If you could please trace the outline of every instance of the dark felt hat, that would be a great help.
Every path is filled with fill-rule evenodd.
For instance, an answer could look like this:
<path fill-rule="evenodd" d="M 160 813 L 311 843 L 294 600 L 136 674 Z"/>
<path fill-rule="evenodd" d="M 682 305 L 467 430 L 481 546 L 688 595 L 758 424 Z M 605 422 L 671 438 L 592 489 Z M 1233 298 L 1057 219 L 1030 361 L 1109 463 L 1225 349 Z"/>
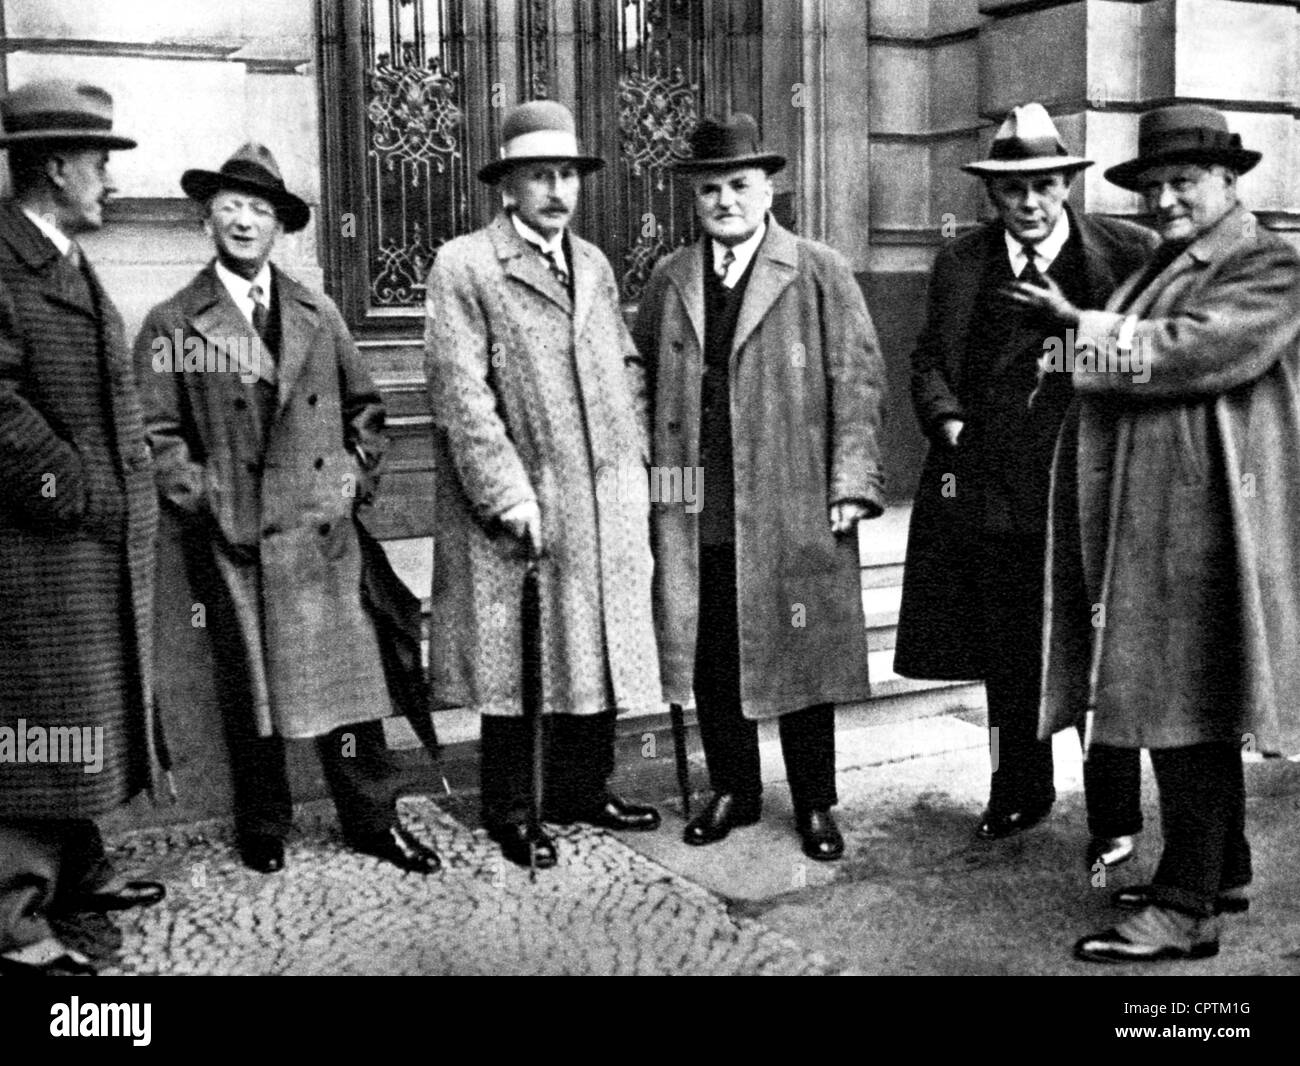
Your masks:
<path fill-rule="evenodd" d="M 1239 134 L 1229 132 L 1226 119 L 1218 110 L 1202 105 L 1173 105 L 1152 110 L 1142 115 L 1139 122 L 1138 157 L 1105 170 L 1105 177 L 1114 184 L 1131 191 L 1141 191 L 1138 180 L 1144 171 L 1156 166 L 1184 163 L 1221 164 L 1241 175 L 1250 170 L 1263 158 L 1261 152 L 1243 149 Z"/>
<path fill-rule="evenodd" d="M 273 205 L 286 232 L 297 232 L 306 226 L 310 217 L 310 210 L 306 202 L 286 189 L 277 162 L 268 148 L 250 141 L 241 147 L 216 171 L 189 169 L 181 176 L 180 184 L 186 194 L 194 200 L 205 203 L 219 191 L 228 189 L 250 193 L 266 200 Z"/>
<path fill-rule="evenodd" d="M 754 118 L 746 113 L 738 112 L 725 119 L 710 117 L 701 119 L 690 136 L 691 156 L 674 164 L 674 169 L 688 175 L 705 171 L 727 170 L 746 167 L 759 167 L 770 175 L 780 171 L 786 164 L 786 158 L 781 155 L 764 151 L 760 145 L 758 127 Z"/>
<path fill-rule="evenodd" d="M 43 79 L 26 84 L 0 98 L 0 121 L 4 124 L 0 137 L 0 148 L 22 143 L 51 143 L 76 144 L 115 150 L 136 148 L 137 141 L 112 131 L 113 117 L 113 100 L 108 92 L 94 85 L 65 79 Z"/>

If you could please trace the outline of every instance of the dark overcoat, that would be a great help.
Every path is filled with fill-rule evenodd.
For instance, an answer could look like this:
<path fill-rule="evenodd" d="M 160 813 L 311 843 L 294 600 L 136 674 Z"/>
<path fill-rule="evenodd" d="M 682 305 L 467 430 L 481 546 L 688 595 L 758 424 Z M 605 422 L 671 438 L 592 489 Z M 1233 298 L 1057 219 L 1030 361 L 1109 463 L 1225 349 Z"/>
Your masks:
<path fill-rule="evenodd" d="M 967 496 L 979 478 L 965 476 L 960 447 L 954 451 L 941 437 L 941 426 L 946 419 L 966 419 L 977 398 L 971 392 L 978 368 L 973 367 L 971 337 L 979 318 L 999 312 L 979 304 L 979 295 L 989 273 L 1006 262 L 1005 228 L 995 220 L 941 248 L 931 273 L 925 322 L 912 354 L 911 400 L 922 429 L 930 442 L 911 516 L 894 663 L 894 670 L 903 676 L 942 679 L 984 679 L 988 672 L 990 655 L 978 592 L 978 524 L 971 519 L 978 506 Z M 1090 307 L 1101 307 L 1120 281 L 1138 267 L 1156 241 L 1151 232 L 1128 222 L 1074 213 L 1066 207 L 1082 245 Z"/>
<path fill-rule="evenodd" d="M 149 312 L 135 345 L 135 359 L 157 471 L 157 490 L 166 504 L 190 519 L 185 531 L 197 537 L 203 557 L 188 560 L 219 579 L 208 583 L 226 599 L 211 616 L 234 619 L 233 632 L 216 625 L 207 629 L 210 640 L 238 642 L 259 733 L 303 738 L 390 714 L 375 626 L 361 599 L 361 554 L 353 510 L 384 450 L 384 407 L 335 304 L 274 267 L 272 290 L 280 318 L 280 348 L 273 358 L 261 359 L 257 336 L 210 264 L 185 287 Z M 194 618 L 176 618 L 175 625 L 194 626 Z"/>
<path fill-rule="evenodd" d="M 543 712 L 580 715 L 661 708 L 652 619 L 642 364 L 622 319 L 612 268 L 597 247 L 570 233 L 573 299 L 504 212 L 485 228 L 442 246 L 428 278 L 426 305 L 426 370 L 433 412 L 436 495 L 430 651 L 433 706 L 453 705 L 501 716 L 521 716 L 521 593 L 525 564 L 518 541 L 497 521 L 502 512 L 523 501 L 536 500 L 541 514 L 545 555 L 540 566 Z"/>
<path fill-rule="evenodd" d="M 1076 479 L 1063 477 L 1060 446 L 1054 470 L 1041 735 L 1047 737 L 1093 711 L 1092 740 L 1113 746 L 1167 748 L 1220 740 L 1262 751 L 1296 751 L 1300 705 L 1300 324 L 1300 254 L 1239 207 L 1186 248 L 1119 314 L 1140 279 L 1133 277 L 1113 295 L 1108 310 L 1083 313 L 1079 336 L 1105 350 L 1133 318 L 1133 348 L 1146 363 L 1129 372 L 1074 370 L 1078 418 Z M 1077 497 L 1059 490 L 1077 480 Z"/>
<path fill-rule="evenodd" d="M 151 691 L 153 559 L 157 512 L 152 469 L 122 319 L 91 268 L 84 279 L 13 202 L 0 202 L 0 730 L 30 729 L 102 729 L 104 765 L 90 774 L 85 763 L 9 762 L 0 763 L 0 813 L 11 818 L 75 818 L 105 813 L 154 781 L 157 765 Z"/>
<path fill-rule="evenodd" d="M 849 263 L 832 248 L 791 234 L 768 217 L 768 231 L 756 252 L 734 335 L 729 367 L 735 496 L 735 533 L 742 710 L 748 718 L 772 717 L 818 704 L 854 702 L 869 698 L 868 655 L 856 536 L 836 537 L 829 528 L 829 506 L 844 500 L 863 500 L 877 515 L 883 507 L 884 478 L 878 444 L 885 374 L 874 328 Z M 701 385 L 705 336 L 703 270 L 708 247 L 703 240 L 673 253 L 657 265 L 644 293 L 633 334 L 647 361 L 653 390 L 652 457 L 656 470 L 696 469 L 700 462 Z M 653 504 L 656 620 L 666 701 L 686 704 L 692 695 L 699 614 L 699 510 L 667 499 Z"/>

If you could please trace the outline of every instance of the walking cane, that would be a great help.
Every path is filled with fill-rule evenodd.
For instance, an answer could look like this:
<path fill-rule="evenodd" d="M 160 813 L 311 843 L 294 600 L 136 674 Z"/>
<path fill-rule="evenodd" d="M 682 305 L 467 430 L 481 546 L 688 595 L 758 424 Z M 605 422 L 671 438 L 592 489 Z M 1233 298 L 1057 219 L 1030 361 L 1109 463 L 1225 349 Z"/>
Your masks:
<path fill-rule="evenodd" d="M 528 553 L 523 584 L 521 605 L 522 693 L 523 714 L 531 735 L 532 789 L 529 817 L 529 853 L 530 881 L 536 881 L 536 840 L 540 836 L 544 797 L 543 688 L 541 634 L 541 612 L 538 565 L 540 556 L 532 536 L 529 532 L 525 537 Z"/>
<path fill-rule="evenodd" d="M 684 817 L 689 820 L 691 813 L 690 797 L 691 793 L 683 710 L 680 704 L 670 702 L 669 709 L 675 757 L 677 780 L 682 803 Z"/>

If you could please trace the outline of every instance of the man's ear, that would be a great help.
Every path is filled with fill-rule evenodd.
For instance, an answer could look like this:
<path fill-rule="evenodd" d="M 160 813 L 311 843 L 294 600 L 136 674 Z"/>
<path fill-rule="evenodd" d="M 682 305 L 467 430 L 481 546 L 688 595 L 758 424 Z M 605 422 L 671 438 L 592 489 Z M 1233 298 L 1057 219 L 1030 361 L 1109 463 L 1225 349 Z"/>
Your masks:
<path fill-rule="evenodd" d="M 67 184 L 64 175 L 64 170 L 66 166 L 66 160 L 64 156 L 58 153 L 50 153 L 44 161 L 44 172 L 51 185 L 61 189 Z"/>

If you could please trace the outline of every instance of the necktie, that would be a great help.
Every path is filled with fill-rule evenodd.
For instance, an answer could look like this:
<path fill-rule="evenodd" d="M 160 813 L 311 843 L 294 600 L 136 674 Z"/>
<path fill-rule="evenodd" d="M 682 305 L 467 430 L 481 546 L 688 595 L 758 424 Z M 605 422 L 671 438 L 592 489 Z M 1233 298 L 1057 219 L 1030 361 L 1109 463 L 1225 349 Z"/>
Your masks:
<path fill-rule="evenodd" d="M 71 266 L 80 271 L 82 269 L 84 258 L 80 248 L 75 240 L 70 242 L 65 258 Z"/>
<path fill-rule="evenodd" d="M 1026 260 L 1026 265 L 1020 273 L 1018 280 L 1022 282 L 1042 286 L 1043 282 L 1043 276 L 1036 265 L 1035 259 L 1037 255 L 1034 244 L 1023 243 L 1022 247 Z"/>
<path fill-rule="evenodd" d="M 263 291 L 261 285 L 252 285 L 249 291 L 249 296 L 253 300 L 252 323 L 256 332 L 265 342 L 267 332 L 268 312 L 263 300 Z"/>
<path fill-rule="evenodd" d="M 568 274 L 561 266 L 553 251 L 547 248 L 539 247 L 539 249 L 546 260 L 549 268 L 554 277 L 564 286 L 567 288 L 568 284 Z"/>
<path fill-rule="evenodd" d="M 737 259 L 732 248 L 726 248 L 721 260 L 717 266 L 715 272 L 720 281 L 726 286 L 727 275 Z"/>

